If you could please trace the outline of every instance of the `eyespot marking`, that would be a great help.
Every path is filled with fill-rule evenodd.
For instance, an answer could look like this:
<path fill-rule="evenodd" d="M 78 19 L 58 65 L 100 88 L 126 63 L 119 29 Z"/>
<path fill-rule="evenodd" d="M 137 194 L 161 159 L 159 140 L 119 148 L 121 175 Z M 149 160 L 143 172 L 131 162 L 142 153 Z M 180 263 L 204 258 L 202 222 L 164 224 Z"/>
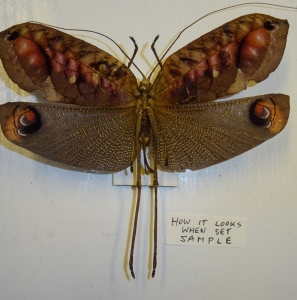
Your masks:
<path fill-rule="evenodd" d="M 268 98 L 262 98 L 258 99 L 252 104 L 250 108 L 249 115 L 251 122 L 255 125 L 261 127 L 266 128 L 273 133 L 279 133 L 285 126 L 287 121 L 286 112 L 278 105 L 274 102 L 272 98 L 266 97 Z"/>
<path fill-rule="evenodd" d="M 37 110 L 30 106 L 27 106 L 27 107 L 23 109 L 19 112 L 16 110 L 14 117 L 15 132 L 17 136 L 19 136 L 24 137 L 35 133 L 40 129 L 41 125 L 41 119 L 40 115 L 37 111 Z"/>

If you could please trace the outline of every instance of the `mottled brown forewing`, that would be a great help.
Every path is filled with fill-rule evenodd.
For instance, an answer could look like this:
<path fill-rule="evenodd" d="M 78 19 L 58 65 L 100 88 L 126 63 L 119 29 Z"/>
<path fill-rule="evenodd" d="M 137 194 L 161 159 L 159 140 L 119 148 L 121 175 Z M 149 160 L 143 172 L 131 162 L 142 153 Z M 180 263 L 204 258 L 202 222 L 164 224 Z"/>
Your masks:
<path fill-rule="evenodd" d="M 4 67 L 11 79 L 23 89 L 29 92 L 40 90 L 47 100 L 83 106 L 98 106 L 102 107 L 127 106 L 135 105 L 135 96 L 138 95 L 137 86 L 137 80 L 131 71 L 123 64 L 115 58 L 106 52 L 86 42 L 54 29 L 40 24 L 28 23 L 13 26 L 0 34 L 0 57 Z"/>
<path fill-rule="evenodd" d="M 173 104 L 202 103 L 239 92 L 246 88 L 267 78 L 271 72 L 273 72 L 281 61 L 284 52 L 289 26 L 287 20 L 281 20 L 267 15 L 257 14 L 251 14 L 236 19 L 208 33 L 193 41 L 167 58 L 152 87 L 152 93 L 158 102 L 164 103 L 164 105 Z"/>

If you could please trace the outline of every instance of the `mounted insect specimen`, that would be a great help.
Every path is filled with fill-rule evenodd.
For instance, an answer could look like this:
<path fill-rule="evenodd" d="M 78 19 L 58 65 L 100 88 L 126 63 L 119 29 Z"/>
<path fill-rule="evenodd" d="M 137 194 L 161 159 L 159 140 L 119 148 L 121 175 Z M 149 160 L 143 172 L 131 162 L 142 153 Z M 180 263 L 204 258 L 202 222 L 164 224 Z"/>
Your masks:
<path fill-rule="evenodd" d="M 0 105 L 1 128 L 6 138 L 15 144 L 49 159 L 75 167 L 103 172 L 117 172 L 133 165 L 136 159 L 137 188 L 138 192 L 129 263 L 131 274 L 134 279 L 133 257 L 139 207 L 141 195 L 141 152 L 144 152 L 144 166 L 147 171 L 153 173 L 155 206 L 154 219 L 154 248 L 152 277 L 154 277 L 157 263 L 157 201 L 158 179 L 157 165 L 168 171 L 197 170 L 224 161 L 251 149 L 279 133 L 286 125 L 289 114 L 289 97 L 281 94 L 271 94 L 230 101 L 213 102 L 218 98 L 234 94 L 268 77 L 277 67 L 283 55 L 289 26 L 287 21 L 260 14 L 251 14 L 233 20 L 193 41 L 168 57 L 164 63 L 156 56 L 161 69 L 154 82 L 150 84 L 150 78 L 143 78 L 139 83 L 129 68 L 137 51 L 127 67 L 108 53 L 72 36 L 41 24 L 27 23 L 14 26 L 0 33 L 0 58 L 9 77 L 21 88 L 30 92 L 40 90 L 46 99 L 56 103 L 44 104 L 17 102 Z M 147 147 L 152 148 L 153 166 L 146 159 Z M 156 53 L 153 42 L 152 49 Z"/>

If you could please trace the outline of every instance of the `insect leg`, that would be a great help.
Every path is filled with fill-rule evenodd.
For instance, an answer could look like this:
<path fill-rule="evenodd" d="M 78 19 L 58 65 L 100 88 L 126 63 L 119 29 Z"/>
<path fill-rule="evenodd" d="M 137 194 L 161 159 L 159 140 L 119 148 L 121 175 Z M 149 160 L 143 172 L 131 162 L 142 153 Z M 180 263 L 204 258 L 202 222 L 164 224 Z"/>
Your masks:
<path fill-rule="evenodd" d="M 130 251 L 129 266 L 131 274 L 131 275 L 135 280 L 135 274 L 133 268 L 133 263 L 134 251 L 135 241 L 137 229 L 137 225 L 139 209 L 140 205 L 141 193 L 141 186 L 142 188 L 141 179 L 141 169 L 140 158 L 138 157 L 140 153 L 141 152 L 138 152 L 137 159 L 137 200 L 134 218 L 131 246 Z"/>
<path fill-rule="evenodd" d="M 141 193 L 142 184 L 141 179 L 141 147 L 140 143 L 138 139 L 138 135 L 141 129 L 141 124 L 142 114 L 140 113 L 139 112 L 138 116 L 136 128 L 136 152 L 137 157 L 136 158 L 137 186 L 137 199 L 134 218 L 132 237 L 131 243 L 130 254 L 129 263 L 129 267 L 131 274 L 131 275 L 135 280 L 135 274 L 133 268 L 133 263 L 134 251 L 135 241 L 137 229 L 137 225 L 139 209 L 140 205 Z"/>
<path fill-rule="evenodd" d="M 157 213 L 158 209 L 157 204 L 157 200 L 158 182 L 157 163 L 157 146 L 156 139 L 153 138 L 153 144 L 154 164 L 154 179 L 153 186 L 155 195 L 154 196 L 155 203 L 154 204 L 154 246 L 153 259 L 153 263 L 152 278 L 154 278 L 157 264 Z"/>

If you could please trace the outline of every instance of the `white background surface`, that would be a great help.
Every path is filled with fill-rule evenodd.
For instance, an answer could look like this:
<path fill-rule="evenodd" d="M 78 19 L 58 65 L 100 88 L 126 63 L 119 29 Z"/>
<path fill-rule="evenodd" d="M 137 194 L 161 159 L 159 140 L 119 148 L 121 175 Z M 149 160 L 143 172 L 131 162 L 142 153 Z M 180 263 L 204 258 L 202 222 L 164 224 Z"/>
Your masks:
<path fill-rule="evenodd" d="M 150 203 L 150 190 L 146 186 L 143 190 L 135 257 L 136 280 L 129 280 L 125 272 L 131 207 L 134 193 L 131 187 L 112 187 L 112 176 L 76 172 L 60 168 L 56 165 L 35 156 L 11 144 L 0 134 L 0 300 L 37 299 L 115 299 L 277 299 L 297 299 L 297 248 L 297 183 L 297 84 L 296 80 L 297 60 L 297 16 L 296 11 L 253 5 L 221 12 L 207 18 L 186 32 L 175 46 L 176 50 L 192 40 L 232 19 L 248 13 L 261 12 L 288 19 L 291 25 L 286 51 L 279 67 L 266 81 L 240 94 L 240 97 L 275 92 L 291 95 L 291 115 L 287 127 L 280 135 L 251 151 L 224 163 L 200 171 L 180 173 L 179 178 L 180 182 L 178 188 L 160 188 L 159 197 L 158 265 L 155 279 L 148 279 Z M 241 1 L 202 1 L 198 0 L 168 1 L 157 0 L 139 1 L 74 0 L 70 1 L 10 1 L 0 0 L 0 29 L 3 30 L 14 24 L 32 20 L 64 27 L 96 30 L 114 38 L 130 55 L 134 49 L 128 37 L 133 36 L 138 43 L 140 51 L 136 59 L 137 64 L 147 75 L 155 60 L 150 50 L 150 45 L 156 35 L 161 34 L 156 47 L 159 53 L 163 52 L 177 33 L 186 26 L 206 13 Z M 167 212 L 176 213 L 247 217 L 247 248 L 186 247 L 165 245 L 166 216 Z M 1 69 L 1 102 L 14 101 L 32 101 L 33 97 L 21 91 L 8 81 Z M 101 47 L 103 38 L 97 36 L 92 42 Z M 297 1 L 283 0 L 282 4 L 297 6 Z M 111 45 L 108 52 L 118 54 L 116 47 Z"/>

